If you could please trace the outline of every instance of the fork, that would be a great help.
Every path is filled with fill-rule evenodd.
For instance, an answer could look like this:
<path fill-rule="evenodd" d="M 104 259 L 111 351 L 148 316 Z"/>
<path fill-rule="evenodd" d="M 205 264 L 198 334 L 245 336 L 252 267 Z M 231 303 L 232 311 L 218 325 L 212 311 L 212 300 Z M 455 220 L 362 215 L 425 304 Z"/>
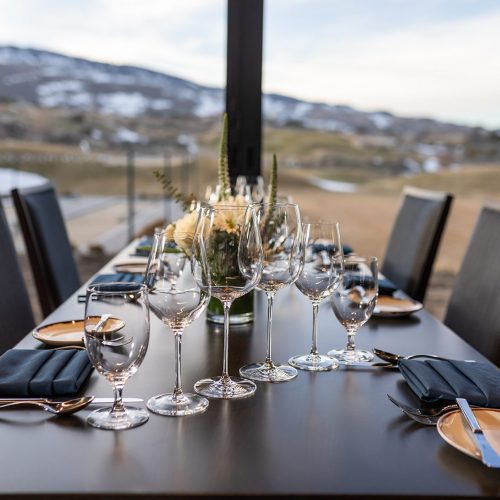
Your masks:
<path fill-rule="evenodd" d="M 436 425 L 440 417 L 447 412 L 458 409 L 458 404 L 448 404 L 434 408 L 430 408 L 427 410 L 423 411 L 419 408 L 409 406 L 395 399 L 391 395 L 387 394 L 387 396 L 391 402 L 395 405 L 405 414 L 409 417 L 418 422 L 425 425 Z"/>

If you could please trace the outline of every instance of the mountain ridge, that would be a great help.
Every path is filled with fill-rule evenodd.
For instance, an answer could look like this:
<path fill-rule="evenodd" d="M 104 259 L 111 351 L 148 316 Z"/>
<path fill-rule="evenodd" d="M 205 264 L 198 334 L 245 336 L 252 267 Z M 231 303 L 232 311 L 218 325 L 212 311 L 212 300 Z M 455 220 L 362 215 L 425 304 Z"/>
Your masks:
<path fill-rule="evenodd" d="M 200 84 L 166 73 L 133 65 L 118 65 L 75 57 L 46 50 L 9 45 L 0 47 L 0 99 L 24 102 L 47 108 L 67 108 L 98 112 L 102 114 L 115 114 L 131 118 L 150 113 L 163 116 L 208 118 L 220 115 L 224 108 L 224 89 Z M 310 129 L 348 133 L 416 136 L 429 133 L 467 133 L 478 128 L 446 122 L 424 117 L 401 117 L 386 111 L 361 111 L 347 105 L 337 105 L 320 102 L 305 101 L 292 96 L 271 93 L 263 95 L 263 111 L 266 121 L 277 126 L 294 125 Z"/>

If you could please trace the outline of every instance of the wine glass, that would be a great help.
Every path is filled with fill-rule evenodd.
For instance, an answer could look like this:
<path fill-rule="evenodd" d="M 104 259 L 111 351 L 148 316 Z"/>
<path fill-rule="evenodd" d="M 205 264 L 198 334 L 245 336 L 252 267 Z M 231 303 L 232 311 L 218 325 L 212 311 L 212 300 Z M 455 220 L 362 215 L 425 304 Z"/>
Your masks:
<path fill-rule="evenodd" d="M 375 307 L 378 294 L 378 270 L 377 259 L 373 257 L 365 258 L 354 255 L 350 255 L 344 259 L 344 276 L 342 282 L 331 298 L 331 305 L 336 317 L 346 330 L 348 338 L 346 349 L 336 349 L 329 351 L 328 355 L 335 358 L 344 364 L 363 361 L 371 361 L 374 357 L 373 353 L 363 350 L 357 350 L 355 346 L 355 336 L 360 327 L 366 323 L 371 316 Z"/>
<path fill-rule="evenodd" d="M 103 375 L 110 381 L 114 391 L 114 402 L 112 408 L 103 408 L 93 411 L 88 417 L 87 422 L 94 427 L 116 430 L 135 427 L 146 422 L 149 417 L 147 411 L 143 409 L 123 406 L 122 392 L 127 379 L 135 374 L 143 360 L 147 350 L 150 332 L 148 294 L 145 284 L 129 283 L 108 283 L 88 287 L 86 295 L 84 330 L 84 340 L 90 361 L 99 373 Z"/>
<path fill-rule="evenodd" d="M 252 381 L 242 378 L 228 376 L 229 313 L 232 302 L 252 290 L 261 280 L 263 255 L 259 229 L 254 208 L 250 206 L 233 206 L 220 204 L 200 210 L 193 246 L 193 265 L 198 271 L 195 276 L 201 289 L 211 289 L 211 294 L 222 302 L 224 310 L 224 347 L 222 376 L 204 379 L 195 383 L 195 392 L 208 397 L 230 399 L 250 396 L 256 391 L 256 386 Z"/>
<path fill-rule="evenodd" d="M 265 361 L 248 364 L 240 369 L 240 375 L 255 381 L 270 382 L 281 382 L 288 381 L 296 377 L 298 373 L 296 369 L 286 364 L 276 364 L 272 361 L 271 351 L 272 315 L 274 297 L 278 290 L 293 283 L 297 278 L 302 268 L 304 255 L 302 232 L 299 209 L 296 204 L 280 203 L 269 204 L 263 203 L 254 205 L 260 230 L 264 258 L 262 276 L 257 288 L 265 292 L 268 300 L 267 351 Z"/>
<path fill-rule="evenodd" d="M 148 399 L 147 406 L 152 412 L 163 415 L 174 416 L 189 415 L 205 411 L 208 406 L 208 400 L 197 394 L 183 393 L 181 385 L 181 344 L 184 328 L 197 319 L 206 307 L 210 298 L 209 289 L 201 289 L 194 278 L 190 260 L 185 257 L 193 239 L 193 234 L 176 232 L 174 237 L 168 235 L 166 230 L 155 234 L 146 274 L 146 281 L 150 289 L 149 298 L 151 311 L 164 323 L 170 328 L 175 338 L 175 385 L 172 393 L 158 395 Z M 183 264 L 174 283 L 171 277 L 172 272 L 168 256 L 181 253 L 185 256 Z"/>
<path fill-rule="evenodd" d="M 340 283 L 343 269 L 342 265 L 343 257 L 339 225 L 338 223 L 324 223 L 320 222 L 303 224 L 305 255 L 303 268 L 295 284 L 302 293 L 312 301 L 313 311 L 312 345 L 309 354 L 299 355 L 289 358 L 289 363 L 296 368 L 312 371 L 324 371 L 338 368 L 338 362 L 328 356 L 319 354 L 317 348 L 317 316 L 320 302 L 331 294 Z"/>

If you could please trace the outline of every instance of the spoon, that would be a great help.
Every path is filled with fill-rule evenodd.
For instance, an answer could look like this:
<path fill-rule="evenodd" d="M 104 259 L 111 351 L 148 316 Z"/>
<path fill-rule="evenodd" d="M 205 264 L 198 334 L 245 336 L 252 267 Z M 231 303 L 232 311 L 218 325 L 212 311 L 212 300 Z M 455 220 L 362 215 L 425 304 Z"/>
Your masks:
<path fill-rule="evenodd" d="M 58 401 L 47 399 L 19 400 L 11 400 L 0 405 L 0 409 L 14 406 L 25 405 L 36 407 L 53 414 L 60 415 L 67 415 L 78 411 L 86 407 L 93 401 L 94 397 L 92 396 L 87 396 L 85 397 L 62 401 Z"/>
<path fill-rule="evenodd" d="M 428 358 L 442 360 L 448 360 L 449 358 L 439 356 L 430 354 L 417 354 L 405 356 L 396 354 L 378 349 L 373 347 L 372 351 L 376 356 L 385 361 L 392 364 L 397 365 L 398 361 L 402 359 L 408 360 L 418 358 Z M 467 362 L 476 362 L 473 360 L 464 360 Z"/>

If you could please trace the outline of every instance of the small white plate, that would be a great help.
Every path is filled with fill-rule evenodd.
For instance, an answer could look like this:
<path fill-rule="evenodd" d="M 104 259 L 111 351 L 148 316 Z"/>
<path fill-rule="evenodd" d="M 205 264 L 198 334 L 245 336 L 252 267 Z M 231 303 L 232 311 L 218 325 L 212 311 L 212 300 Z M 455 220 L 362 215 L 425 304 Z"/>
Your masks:
<path fill-rule="evenodd" d="M 147 263 L 143 262 L 125 262 L 119 263 L 113 266 L 115 271 L 120 273 L 141 274 L 145 274 L 147 269 Z"/>
<path fill-rule="evenodd" d="M 71 345 L 80 346 L 84 345 L 84 320 L 70 320 L 44 325 L 37 328 L 32 332 L 33 337 L 47 345 L 60 347 Z M 115 318 L 109 318 L 105 327 L 105 333 L 109 333 L 117 331 L 125 325 L 122 320 Z M 100 320 L 100 316 L 91 317 L 96 323 Z"/>
<path fill-rule="evenodd" d="M 421 303 L 411 299 L 405 299 L 382 295 L 379 295 L 373 314 L 374 316 L 383 317 L 403 317 L 418 311 L 424 307 Z"/>
<path fill-rule="evenodd" d="M 449 444 L 464 453 L 481 461 L 481 455 L 470 436 L 470 432 L 466 426 L 462 417 L 461 413 L 457 410 L 445 414 L 438 420 L 437 429 L 441 437 Z M 500 454 L 500 410 L 494 409 L 481 408 L 473 410 L 474 414 L 480 425 L 489 444 Z"/>

